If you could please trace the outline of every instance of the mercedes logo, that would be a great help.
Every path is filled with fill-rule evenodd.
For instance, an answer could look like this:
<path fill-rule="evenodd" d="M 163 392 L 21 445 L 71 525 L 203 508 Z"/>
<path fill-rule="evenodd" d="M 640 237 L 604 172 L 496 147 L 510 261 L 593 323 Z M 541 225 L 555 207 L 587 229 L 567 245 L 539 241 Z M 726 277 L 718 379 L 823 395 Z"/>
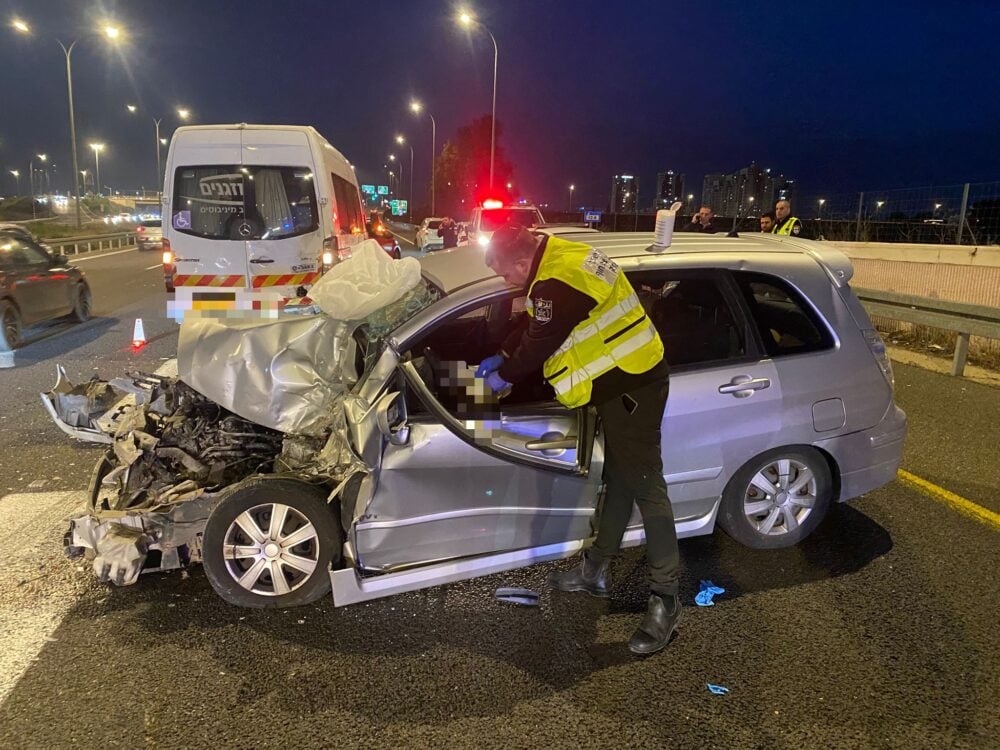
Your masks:
<path fill-rule="evenodd" d="M 252 233 L 252 229 L 248 223 L 243 223 L 239 226 L 238 233 L 243 237 L 249 237 Z"/>

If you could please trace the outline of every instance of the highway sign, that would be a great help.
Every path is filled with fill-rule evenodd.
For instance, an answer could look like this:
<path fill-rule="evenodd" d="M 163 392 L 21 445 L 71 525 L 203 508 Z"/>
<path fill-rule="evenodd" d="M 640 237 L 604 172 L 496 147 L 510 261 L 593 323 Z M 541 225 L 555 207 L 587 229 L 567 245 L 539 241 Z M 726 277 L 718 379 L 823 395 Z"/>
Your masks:
<path fill-rule="evenodd" d="M 602 213 L 598 211 L 586 211 L 584 215 L 584 221 L 589 222 L 600 222 L 601 220 Z"/>
<path fill-rule="evenodd" d="M 362 193 L 374 195 L 376 191 L 375 185 L 363 184 L 361 187 Z"/>
<path fill-rule="evenodd" d="M 382 185 L 377 186 L 377 193 L 380 195 L 388 195 L 389 191 L 388 186 Z"/>

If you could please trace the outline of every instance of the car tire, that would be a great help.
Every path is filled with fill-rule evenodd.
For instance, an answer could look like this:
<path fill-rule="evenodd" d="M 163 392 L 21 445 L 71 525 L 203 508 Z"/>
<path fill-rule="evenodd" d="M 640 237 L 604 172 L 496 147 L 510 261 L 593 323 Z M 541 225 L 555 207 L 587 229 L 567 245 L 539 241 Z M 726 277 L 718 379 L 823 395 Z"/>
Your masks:
<path fill-rule="evenodd" d="M 719 524 L 735 540 L 748 547 L 756 549 L 777 549 L 792 546 L 803 540 L 822 522 L 832 501 L 833 485 L 830 467 L 823 455 L 809 446 L 790 446 L 765 452 L 745 464 L 731 478 L 723 493 L 718 519 Z"/>
<path fill-rule="evenodd" d="M 87 322 L 91 318 L 92 308 L 92 296 L 89 287 L 86 283 L 79 283 L 74 290 L 73 305 L 72 310 L 69 317 L 76 322 L 81 323 Z"/>
<path fill-rule="evenodd" d="M 21 330 L 22 326 L 21 317 L 18 308 L 8 300 L 0 300 L 0 351 L 10 351 L 18 347 L 21 342 Z"/>
<path fill-rule="evenodd" d="M 241 482 L 228 490 L 209 516 L 203 536 L 203 564 L 211 586 L 223 600 L 236 606 L 255 608 L 293 607 L 311 604 L 330 592 L 331 586 L 329 571 L 341 558 L 343 535 L 335 510 L 327 501 L 327 492 L 324 488 L 285 478 L 258 477 Z M 304 541 L 285 546 L 281 538 L 291 540 L 308 525 L 313 527 Z M 274 536 L 270 527 L 275 511 L 283 512 L 284 522 Z M 278 585 L 278 575 L 285 582 Z"/>

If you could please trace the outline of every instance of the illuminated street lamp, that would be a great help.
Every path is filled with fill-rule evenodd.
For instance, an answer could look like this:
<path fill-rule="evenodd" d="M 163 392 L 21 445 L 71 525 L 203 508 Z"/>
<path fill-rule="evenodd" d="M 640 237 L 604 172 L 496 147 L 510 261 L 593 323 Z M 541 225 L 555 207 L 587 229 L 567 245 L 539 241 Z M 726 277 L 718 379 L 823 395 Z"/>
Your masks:
<path fill-rule="evenodd" d="M 409 191 L 407 197 L 407 214 L 409 214 L 411 210 L 410 205 L 413 199 L 413 167 L 414 153 L 412 145 L 408 143 L 403 135 L 397 134 L 395 137 L 395 142 L 400 145 L 408 145 L 411 155 L 409 175 Z"/>
<path fill-rule="evenodd" d="M 162 197 L 162 184 L 163 182 L 161 161 L 162 163 L 161 146 L 168 144 L 166 139 L 160 137 L 160 125 L 163 119 L 162 117 L 156 118 L 151 116 L 155 129 L 155 135 L 154 146 L 156 153 L 156 183 L 158 196 Z M 187 120 L 190 115 L 190 110 L 183 108 L 179 108 L 175 111 L 180 120 Z M 138 109 L 136 105 L 128 104 L 126 106 L 129 112 L 135 114 Z"/>
<path fill-rule="evenodd" d="M 19 193 L 19 178 L 20 174 L 18 170 L 9 170 L 10 174 L 15 177 L 16 183 L 16 195 L 20 194 Z"/>
<path fill-rule="evenodd" d="M 399 173 L 397 177 L 397 193 L 401 192 L 402 181 L 403 177 L 403 163 L 401 159 L 399 161 Z M 396 158 L 395 154 L 389 154 L 388 158 L 392 162 L 396 162 Z"/>
<path fill-rule="evenodd" d="M 35 194 L 34 172 L 35 172 L 33 165 L 34 157 L 29 163 L 29 188 L 31 193 L 32 213 L 34 219 L 36 217 Z M 47 161 L 47 154 L 36 154 L 35 158 L 37 158 L 43 163 Z"/>
<path fill-rule="evenodd" d="M 822 198 L 818 200 L 818 217 L 821 221 L 822 217 L 822 213 L 823 207 L 826 201 L 827 200 Z"/>
<path fill-rule="evenodd" d="M 88 146 L 94 151 L 95 159 L 95 178 L 96 176 L 95 191 L 99 197 L 101 193 L 101 181 L 99 169 L 99 153 L 105 149 L 105 144 L 101 143 L 92 143 Z"/>
<path fill-rule="evenodd" d="M 488 28 L 480 22 L 468 11 L 461 11 L 458 19 L 460 24 L 466 28 L 470 28 L 475 25 L 487 33 L 493 43 L 494 51 L 493 94 L 492 99 L 491 132 L 490 169 L 489 176 L 489 186 L 492 191 L 494 178 L 495 137 L 497 76 L 498 62 L 498 46 L 495 38 Z"/>
<path fill-rule="evenodd" d="M 78 165 L 77 142 L 75 130 L 75 121 L 73 101 L 72 70 L 71 58 L 72 52 L 79 39 L 74 40 L 67 46 L 59 38 L 55 39 L 64 53 L 66 66 L 67 85 L 72 156 L 73 160 L 73 189 L 76 206 L 76 227 L 80 229 L 82 222 L 81 213 L 79 183 L 75 176 L 80 172 Z M 103 36 L 113 41 L 118 41 L 122 35 L 121 29 L 106 22 L 102 29 L 86 34 L 82 38 L 97 36 Z M 16 18 L 11 21 L 11 26 L 21 34 L 31 34 L 31 28 L 28 23 L 21 19 Z"/>
<path fill-rule="evenodd" d="M 575 185 L 570 183 L 569 188 L 569 210 L 572 211 L 573 209 L 573 193 L 575 189 Z"/>
<path fill-rule="evenodd" d="M 432 150 L 431 169 L 432 173 L 431 188 L 431 214 L 435 215 L 435 186 L 436 178 L 434 165 L 436 150 L 436 121 L 431 113 L 427 112 L 432 124 Z M 423 110 L 423 106 L 417 99 L 410 102 L 410 110 L 415 114 L 419 114 Z"/>

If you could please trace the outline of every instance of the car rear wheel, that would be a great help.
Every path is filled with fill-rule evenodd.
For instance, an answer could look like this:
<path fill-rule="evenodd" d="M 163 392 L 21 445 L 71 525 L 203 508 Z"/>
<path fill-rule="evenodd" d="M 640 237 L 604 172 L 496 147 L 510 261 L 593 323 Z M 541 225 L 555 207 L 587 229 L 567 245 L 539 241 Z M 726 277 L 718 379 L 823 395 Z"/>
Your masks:
<path fill-rule="evenodd" d="M 325 489 L 294 480 L 273 478 L 256 478 L 240 483 L 227 492 L 209 517 L 204 533 L 203 564 L 212 587 L 222 599 L 236 606 L 266 608 L 299 606 L 315 602 L 331 590 L 329 568 L 340 560 L 343 536 L 336 514 L 327 502 Z"/>
<path fill-rule="evenodd" d="M 89 287 L 85 283 L 78 284 L 74 292 L 74 302 L 72 311 L 69 316 L 77 322 L 82 323 L 87 321 L 91 318 L 92 306 L 92 296 Z"/>
<path fill-rule="evenodd" d="M 7 350 L 12 350 L 18 347 L 21 341 L 21 318 L 18 310 L 10 301 L 0 301 L 0 351 Z"/>
<path fill-rule="evenodd" d="M 748 462 L 732 477 L 723 494 L 719 515 L 719 523 L 728 534 L 746 546 L 759 549 L 775 549 L 795 545 L 815 530 L 827 513 L 833 494 L 833 484 L 829 465 L 819 452 L 806 446 L 795 446 L 769 451 Z"/>

